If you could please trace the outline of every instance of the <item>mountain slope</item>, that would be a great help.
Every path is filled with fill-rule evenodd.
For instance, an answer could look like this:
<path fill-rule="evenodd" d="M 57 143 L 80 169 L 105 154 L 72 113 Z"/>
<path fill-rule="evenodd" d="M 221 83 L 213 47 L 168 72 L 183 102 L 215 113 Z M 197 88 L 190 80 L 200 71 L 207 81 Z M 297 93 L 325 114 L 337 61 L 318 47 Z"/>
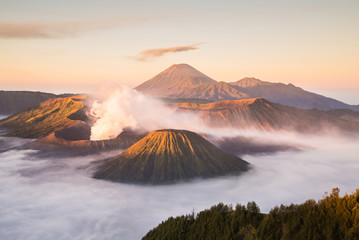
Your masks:
<path fill-rule="evenodd" d="M 43 137 L 56 130 L 73 126 L 79 121 L 77 120 L 72 120 L 70 116 L 84 107 L 83 103 L 81 100 L 85 98 L 84 96 L 73 96 L 75 97 L 59 98 L 50 99 L 40 104 L 39 107 L 28 110 L 15 115 L 1 121 L 0 122 L 0 127 L 5 127 L 9 129 L 8 136 L 22 137 L 27 138 L 38 138 Z"/>
<path fill-rule="evenodd" d="M 35 149 L 50 153 L 55 150 L 61 151 L 61 154 L 89 154 L 97 152 L 118 149 L 125 149 L 144 137 L 144 134 L 139 134 L 126 130 L 113 139 L 100 141 L 90 141 L 91 130 L 90 121 L 86 114 L 86 107 L 83 102 L 86 96 L 76 96 L 72 97 L 50 99 L 40 104 L 40 106 L 20 113 L 0 121 L 0 127 L 8 128 L 7 135 L 11 136 L 27 138 L 40 138 L 35 141 L 28 143 L 22 147 L 26 149 Z"/>
<path fill-rule="evenodd" d="M 247 77 L 242 79 L 241 79 L 235 82 L 230 82 L 229 84 L 244 88 L 258 86 L 267 86 L 272 84 L 272 83 L 265 81 L 260 80 L 255 78 Z"/>
<path fill-rule="evenodd" d="M 58 96 L 57 95 L 49 93 L 38 92 L 24 91 L 0 91 L 0 114 L 8 115 L 16 113 L 38 105 L 42 102 L 50 98 L 55 98 Z"/>
<path fill-rule="evenodd" d="M 149 134 L 141 140 L 133 145 L 119 156 L 105 161 L 100 165 L 94 175 L 95 178 L 121 182 L 148 184 L 156 184 L 180 182 L 195 178 L 202 178 L 220 176 L 228 174 L 237 174 L 249 169 L 249 164 L 241 159 L 221 151 L 212 144 L 197 134 L 186 130 L 157 130 Z"/>
<path fill-rule="evenodd" d="M 347 132 L 359 132 L 359 124 L 355 122 L 337 118 L 329 115 L 327 113 L 317 110 L 303 110 L 279 104 L 273 103 L 261 98 L 226 101 L 221 101 L 205 104 L 181 103 L 175 104 L 180 111 L 192 112 L 200 115 L 209 126 L 216 127 L 227 127 L 241 129 L 258 129 L 264 131 L 293 131 L 313 133 L 324 132 L 334 129 Z"/>
<path fill-rule="evenodd" d="M 189 98 L 204 99 L 213 101 L 226 100 L 230 100 L 247 98 L 249 97 L 247 94 L 240 92 L 239 88 L 224 82 L 217 82 L 212 84 L 207 84 L 196 86 L 184 88 L 184 89 L 174 94 L 167 96 L 174 98 L 180 98 L 191 99 Z"/>
<path fill-rule="evenodd" d="M 66 128 L 58 131 L 53 132 L 48 135 L 47 136 L 30 143 L 25 146 L 27 148 L 41 150 L 44 152 L 52 152 L 58 150 L 62 152 L 62 154 L 66 153 L 72 155 L 84 155 L 91 154 L 103 151 L 126 149 L 144 137 L 144 134 L 137 134 L 133 132 L 125 131 L 118 135 L 116 138 L 108 140 L 103 140 L 91 141 L 89 138 L 90 131 L 88 134 L 88 137 L 84 137 L 81 139 L 75 138 L 71 138 L 71 135 L 66 135 L 62 132 L 65 130 L 70 130 L 72 127 L 70 129 Z M 83 135 L 86 131 L 77 132 Z M 79 124 L 85 124 L 80 122 Z"/>
<path fill-rule="evenodd" d="M 229 84 L 239 87 L 239 91 L 246 94 L 252 98 L 261 97 L 273 102 L 295 107 L 303 109 L 310 109 L 315 108 L 320 110 L 339 109 L 346 109 L 359 110 L 359 106 L 355 106 L 349 105 L 331 98 L 326 97 L 321 95 L 306 91 L 301 88 L 297 87 L 292 84 L 274 83 L 265 82 L 257 79 L 252 80 L 250 85 L 248 82 L 249 78 L 246 78 Z"/>
<path fill-rule="evenodd" d="M 202 99 L 214 101 L 229 100 L 235 100 L 249 98 L 264 98 L 273 102 L 304 109 L 311 109 L 315 108 L 320 110 L 341 109 L 350 109 L 355 111 L 359 111 L 359 105 L 351 105 L 317 94 L 304 90 L 291 84 L 275 83 L 264 81 L 254 78 L 244 78 L 238 81 L 229 83 L 221 82 L 217 82 L 187 64 L 174 65 L 147 81 L 136 87 L 137 90 L 143 93 L 163 98 L 169 98 Z"/>
<path fill-rule="evenodd" d="M 175 64 L 173 65 L 154 77 L 138 86 L 134 89 L 143 93 L 156 96 L 167 97 L 170 95 L 175 94 L 180 90 L 187 87 L 191 87 L 204 84 L 211 84 L 217 82 L 190 66 L 186 64 Z"/>
<path fill-rule="evenodd" d="M 334 109 L 326 112 L 328 114 L 334 117 L 351 121 L 358 122 L 359 122 L 359 111 L 354 111 L 347 109 Z"/>

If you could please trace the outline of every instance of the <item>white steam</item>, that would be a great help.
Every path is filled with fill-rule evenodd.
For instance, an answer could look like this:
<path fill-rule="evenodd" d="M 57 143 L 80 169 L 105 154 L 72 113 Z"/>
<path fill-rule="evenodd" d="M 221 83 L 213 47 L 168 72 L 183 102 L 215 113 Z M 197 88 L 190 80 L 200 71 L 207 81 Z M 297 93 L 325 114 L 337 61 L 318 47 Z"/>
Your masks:
<path fill-rule="evenodd" d="M 145 96 L 134 90 L 126 86 L 121 86 L 111 89 L 105 89 L 103 93 L 106 94 L 105 100 L 101 102 L 95 101 L 92 106 L 91 113 L 97 120 L 91 129 L 91 140 L 101 140 L 114 138 L 120 134 L 126 127 L 136 131 L 152 131 L 157 129 L 170 128 L 193 130 L 198 131 L 203 125 L 202 120 L 196 115 L 188 113 L 179 113 L 173 108 L 168 107 L 159 100 Z"/>

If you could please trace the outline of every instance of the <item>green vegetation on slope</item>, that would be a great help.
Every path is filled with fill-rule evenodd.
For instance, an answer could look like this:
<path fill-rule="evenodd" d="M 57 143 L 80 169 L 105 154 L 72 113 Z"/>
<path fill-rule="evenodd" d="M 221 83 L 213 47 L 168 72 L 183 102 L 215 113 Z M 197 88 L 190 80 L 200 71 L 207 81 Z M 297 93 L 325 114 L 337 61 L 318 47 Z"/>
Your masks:
<path fill-rule="evenodd" d="M 129 148 L 119 156 L 105 161 L 98 169 L 94 176 L 96 178 L 109 180 L 113 181 L 148 184 L 155 184 L 179 182 L 199 177 L 203 178 L 221 176 L 228 174 L 237 174 L 247 170 L 249 164 L 240 158 L 230 155 L 218 149 L 212 144 L 197 134 L 189 131 L 181 130 L 159 130 L 151 133 Z"/>
<path fill-rule="evenodd" d="M 83 102 L 79 101 L 84 97 L 68 97 L 66 98 L 60 98 L 50 99 L 40 104 L 40 106 L 27 111 L 25 111 L 10 117 L 0 122 L 0 127 L 4 127 L 9 128 L 8 136 L 22 137 L 27 138 L 36 138 L 43 137 L 56 130 L 72 126 L 78 122 L 67 117 L 83 108 Z"/>
<path fill-rule="evenodd" d="M 247 240 L 251 239 L 268 240 L 276 240 L 281 239 L 285 240 L 306 239 L 350 240 L 359 239 L 359 188 L 355 193 L 339 197 L 339 189 L 335 188 L 330 195 L 319 201 L 309 200 L 304 203 L 298 205 L 292 204 L 288 206 L 275 207 L 267 214 L 260 213 L 259 207 L 253 202 L 248 203 L 246 207 L 238 204 L 234 209 L 230 206 L 225 205 L 221 203 L 197 214 L 192 214 L 175 218 L 171 217 L 146 234 L 143 240 L 165 240 L 169 239 L 173 240 L 222 239 L 242 239 Z"/>

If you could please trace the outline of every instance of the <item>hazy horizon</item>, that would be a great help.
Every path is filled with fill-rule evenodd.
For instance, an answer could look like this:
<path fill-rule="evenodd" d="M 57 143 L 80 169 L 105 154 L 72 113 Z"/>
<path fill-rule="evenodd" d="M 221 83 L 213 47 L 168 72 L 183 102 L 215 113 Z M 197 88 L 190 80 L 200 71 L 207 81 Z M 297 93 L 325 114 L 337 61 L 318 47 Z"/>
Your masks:
<path fill-rule="evenodd" d="M 133 87 L 154 76 L 174 63 L 187 63 L 214 79 L 220 81 L 235 81 L 247 76 L 273 82 L 291 83 L 305 89 L 318 89 L 318 93 L 352 104 L 359 103 L 359 99 L 352 92 L 359 91 L 359 32 L 357 27 L 359 2 L 354 0 L 285 1 L 279 0 L 267 2 L 262 0 L 248 1 L 244 0 L 219 2 L 215 1 L 189 1 L 171 2 L 158 0 L 142 2 L 136 1 L 128 2 L 109 0 L 99 2 L 93 1 L 66 1 L 57 2 L 41 0 L 30 1 L 18 0 L 0 2 L 0 80 L 2 89 L 33 90 L 64 92 L 87 92 L 103 83 L 112 82 Z"/>
<path fill-rule="evenodd" d="M 315 93 L 327 97 L 332 98 L 350 105 L 359 105 L 359 99 L 358 90 L 349 88 L 337 89 L 329 89 L 324 87 L 312 88 L 303 88 L 302 86 L 296 85 L 296 86 L 301 88 L 307 91 Z M 111 83 L 110 81 L 106 83 L 100 84 L 96 86 L 91 87 L 87 87 L 71 88 L 72 87 L 66 88 L 59 88 L 55 89 L 50 87 L 39 88 L 35 86 L 31 87 L 4 87 L 0 90 L 9 91 L 37 91 L 58 94 L 68 93 L 81 94 L 98 94 L 98 89 L 109 84 L 116 84 L 115 82 Z M 128 85 L 128 86 L 133 88 L 137 86 L 136 84 L 132 86 Z M 150 78 L 143 81 L 144 82 L 150 79 Z M 226 81 L 229 82 L 234 82 L 232 81 Z M 259 79 L 265 81 L 267 80 Z M 239 78 L 238 80 L 243 78 Z M 275 83 L 277 82 L 272 82 Z"/>

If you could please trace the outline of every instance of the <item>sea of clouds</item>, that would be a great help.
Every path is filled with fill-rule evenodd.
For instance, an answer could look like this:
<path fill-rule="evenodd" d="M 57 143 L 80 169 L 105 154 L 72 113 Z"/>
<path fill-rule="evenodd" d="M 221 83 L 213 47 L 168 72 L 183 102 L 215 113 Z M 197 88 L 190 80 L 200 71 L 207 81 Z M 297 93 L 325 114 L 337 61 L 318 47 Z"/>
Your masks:
<path fill-rule="evenodd" d="M 35 150 L 20 150 L 8 148 L 0 153 L 0 239 L 6 240 L 23 239 L 31 240 L 52 239 L 114 239 L 129 240 L 140 239 L 151 229 L 169 217 L 200 211 L 220 202 L 228 204 L 245 204 L 249 201 L 256 201 L 263 212 L 267 212 L 276 205 L 302 202 L 308 199 L 320 199 L 326 191 L 330 192 L 333 187 L 339 187 L 342 193 L 355 191 L 359 186 L 358 174 L 359 170 L 358 148 L 359 140 L 354 138 L 301 136 L 295 140 L 311 147 L 301 151 L 290 151 L 269 155 L 243 156 L 244 159 L 252 164 L 252 170 L 240 176 L 202 180 L 181 184 L 161 186 L 143 186 L 110 182 L 90 178 L 93 170 L 90 166 L 91 162 L 118 154 L 117 152 L 81 157 L 64 158 L 58 157 L 39 158 Z M 20 145 L 24 140 L 11 138 L 12 145 Z M 7 142 L 8 138 L 0 137 L 0 142 Z"/>
<path fill-rule="evenodd" d="M 300 203 L 308 199 L 318 199 L 335 187 L 339 187 L 342 193 L 355 191 L 359 186 L 358 174 L 359 170 L 359 137 L 344 137 L 337 134 L 318 136 L 288 133 L 268 133 L 228 129 L 210 129 L 196 115 L 179 112 L 156 99 L 144 96 L 134 90 L 124 86 L 115 86 L 101 91 L 104 95 L 92 104 L 90 114 L 94 120 L 92 131 L 92 139 L 106 139 L 115 137 L 127 127 L 137 131 L 150 131 L 161 128 L 185 129 L 207 134 L 208 139 L 218 145 L 229 144 L 226 149 L 237 154 L 238 149 L 255 149 L 248 152 L 256 155 L 244 155 L 242 150 L 241 157 L 252 165 L 251 170 L 239 176 L 208 179 L 173 185 L 157 186 L 146 186 L 108 182 L 91 178 L 94 170 L 90 163 L 120 154 L 121 151 L 78 157 L 67 157 L 44 155 L 34 150 L 23 150 L 18 147 L 32 140 L 4 137 L 0 131 L 0 239 L 5 240 L 28 239 L 26 240 L 104 239 L 129 240 L 140 239 L 150 230 L 169 217 L 198 212 L 220 202 L 227 204 L 245 204 L 249 201 L 256 201 L 263 212 L 268 212 L 273 206 L 281 204 Z"/>

